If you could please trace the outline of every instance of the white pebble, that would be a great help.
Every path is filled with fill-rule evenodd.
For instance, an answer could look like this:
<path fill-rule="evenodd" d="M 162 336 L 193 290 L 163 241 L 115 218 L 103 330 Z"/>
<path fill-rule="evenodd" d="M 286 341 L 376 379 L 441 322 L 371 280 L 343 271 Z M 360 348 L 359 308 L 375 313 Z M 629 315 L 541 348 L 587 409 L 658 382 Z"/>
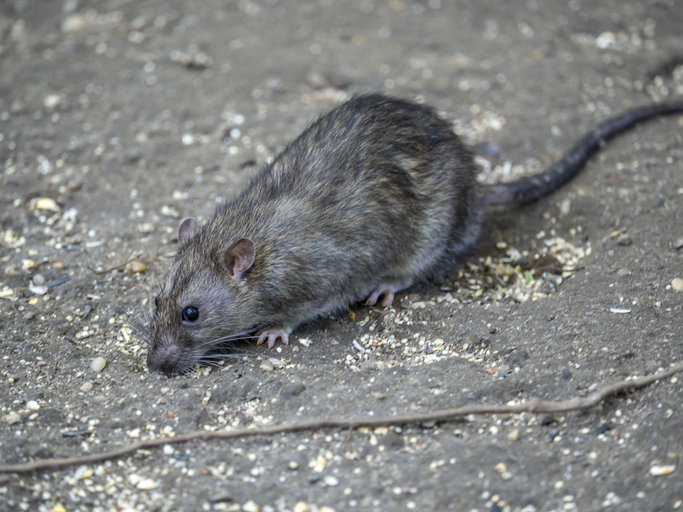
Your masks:
<path fill-rule="evenodd" d="M 48 94 L 44 99 L 44 104 L 45 108 L 49 109 L 53 109 L 58 106 L 62 99 L 62 97 L 58 94 Z"/>
<path fill-rule="evenodd" d="M 157 487 L 158 483 L 153 480 L 148 478 L 144 478 L 137 483 L 136 488 L 142 490 L 151 490 Z"/>
<path fill-rule="evenodd" d="M 21 420 L 21 415 L 14 411 L 9 412 L 9 413 L 2 417 L 2 421 L 8 424 L 9 425 L 13 425 L 20 422 Z"/>
<path fill-rule="evenodd" d="M 325 476 L 324 481 L 325 484 L 330 487 L 338 485 L 339 482 L 337 478 L 333 476 L 327 475 L 329 476 Z"/>
<path fill-rule="evenodd" d="M 245 512 L 258 512 L 259 510 L 258 506 L 253 500 L 249 500 L 242 505 L 242 510 Z"/>
<path fill-rule="evenodd" d="M 28 288 L 31 293 L 35 295 L 41 296 L 45 295 L 48 291 L 48 290 L 47 286 L 39 286 L 34 284 L 30 284 Z"/>
<path fill-rule="evenodd" d="M 98 356 L 91 361 L 90 367 L 93 372 L 98 373 L 102 371 L 105 367 L 107 363 L 106 359 L 104 357 Z"/>
<path fill-rule="evenodd" d="M 306 347 L 310 347 L 312 343 L 312 340 L 307 338 L 298 338 L 299 343 L 304 346 Z"/>
<path fill-rule="evenodd" d="M 653 465 L 649 471 L 650 475 L 655 476 L 663 476 L 671 474 L 676 469 L 676 465 Z"/>

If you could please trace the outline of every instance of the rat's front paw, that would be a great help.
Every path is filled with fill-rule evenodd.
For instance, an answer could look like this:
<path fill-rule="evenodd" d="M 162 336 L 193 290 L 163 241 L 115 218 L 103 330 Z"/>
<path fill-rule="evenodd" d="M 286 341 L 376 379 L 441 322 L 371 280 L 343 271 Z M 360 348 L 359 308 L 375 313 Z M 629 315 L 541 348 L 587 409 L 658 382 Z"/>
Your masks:
<path fill-rule="evenodd" d="M 280 338 L 285 345 L 287 345 L 289 340 L 289 334 L 291 331 L 291 329 L 281 328 L 269 328 L 271 329 L 266 329 L 261 332 L 257 341 L 257 344 L 262 344 L 267 342 L 268 348 L 272 348 L 275 344 L 277 339 Z"/>

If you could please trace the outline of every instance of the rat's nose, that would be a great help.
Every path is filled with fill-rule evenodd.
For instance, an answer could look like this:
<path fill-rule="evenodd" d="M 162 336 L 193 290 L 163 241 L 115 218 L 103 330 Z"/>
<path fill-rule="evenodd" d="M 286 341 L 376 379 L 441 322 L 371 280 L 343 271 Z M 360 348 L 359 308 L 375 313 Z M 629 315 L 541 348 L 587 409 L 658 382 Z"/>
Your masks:
<path fill-rule="evenodd" d="M 182 352 L 178 344 L 173 341 L 162 340 L 162 342 L 155 348 L 150 347 L 147 357 L 147 366 L 149 370 L 163 373 L 167 375 L 172 375 L 179 372 L 179 368 L 178 364 L 181 359 Z"/>

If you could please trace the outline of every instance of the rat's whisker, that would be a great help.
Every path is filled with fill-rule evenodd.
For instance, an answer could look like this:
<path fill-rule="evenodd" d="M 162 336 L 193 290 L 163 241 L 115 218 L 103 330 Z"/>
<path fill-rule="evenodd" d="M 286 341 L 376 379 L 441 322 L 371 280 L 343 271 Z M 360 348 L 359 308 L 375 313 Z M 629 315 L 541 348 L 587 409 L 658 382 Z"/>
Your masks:
<path fill-rule="evenodd" d="M 128 322 L 133 331 L 137 334 L 143 338 L 148 339 L 150 336 L 149 324 L 140 322 L 139 320 L 132 315 L 132 313 L 126 312 L 128 318 Z"/>
<path fill-rule="evenodd" d="M 258 339 L 258 336 L 243 336 L 245 337 L 233 338 L 226 338 L 228 339 L 220 338 L 201 343 L 205 346 L 209 347 L 219 345 L 227 345 L 238 342 L 244 341 L 248 341 Z"/>

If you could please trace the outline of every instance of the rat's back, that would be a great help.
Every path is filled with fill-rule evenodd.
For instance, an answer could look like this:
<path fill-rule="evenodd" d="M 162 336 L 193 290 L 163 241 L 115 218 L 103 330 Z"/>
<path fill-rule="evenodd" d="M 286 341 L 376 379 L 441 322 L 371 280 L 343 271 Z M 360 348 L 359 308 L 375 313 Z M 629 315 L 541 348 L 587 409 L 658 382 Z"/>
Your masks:
<path fill-rule="evenodd" d="M 334 310 L 369 295 L 382 283 L 394 284 L 396 290 L 441 271 L 475 239 L 477 233 L 468 231 L 468 220 L 472 210 L 474 176 L 471 155 L 451 130 L 430 108 L 378 95 L 355 97 L 315 121 L 258 175 L 239 196 L 216 215 L 208 229 L 254 240 L 256 251 L 253 273 L 264 280 L 258 285 L 268 292 L 269 299 L 303 305 L 301 309 L 311 311 L 310 302 L 323 302 L 325 310 Z"/>

